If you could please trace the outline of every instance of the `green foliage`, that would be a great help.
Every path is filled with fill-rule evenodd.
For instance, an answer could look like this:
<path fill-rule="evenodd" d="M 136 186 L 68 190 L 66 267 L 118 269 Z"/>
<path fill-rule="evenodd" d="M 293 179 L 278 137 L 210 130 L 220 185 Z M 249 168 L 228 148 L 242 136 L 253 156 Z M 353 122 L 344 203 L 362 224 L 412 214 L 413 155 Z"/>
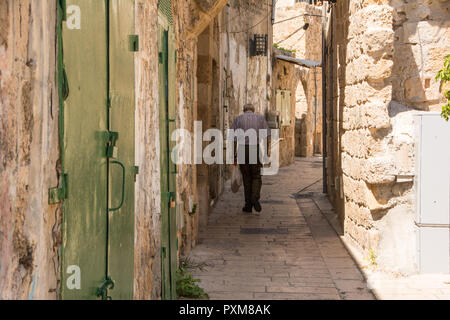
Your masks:
<path fill-rule="evenodd" d="M 200 287 L 197 285 L 201 281 L 198 279 L 194 279 L 191 273 L 188 272 L 188 270 L 198 269 L 202 270 L 209 265 L 205 263 L 198 263 L 194 262 L 191 258 L 187 257 L 181 259 L 180 266 L 176 273 L 176 284 L 177 296 L 194 299 L 209 299 L 209 295 Z"/>
<path fill-rule="evenodd" d="M 198 279 L 194 279 L 191 274 L 179 268 L 176 273 L 176 285 L 177 295 L 180 297 L 190 298 L 197 299 L 202 299 L 204 298 L 209 299 L 208 294 L 200 287 L 196 284 L 201 281 Z"/>
<path fill-rule="evenodd" d="M 191 216 L 194 216 L 196 214 L 198 205 L 197 204 L 196 202 L 193 206 L 192 211 L 189 212 L 190 217 Z"/>
<path fill-rule="evenodd" d="M 438 72 L 436 76 L 436 80 L 440 80 L 442 81 L 444 85 L 449 81 L 450 81 L 450 54 L 445 57 L 444 64 L 444 68 L 438 71 Z M 446 90 L 444 95 L 447 99 L 447 103 L 442 108 L 442 112 L 441 114 L 443 118 L 447 121 L 449 120 L 450 116 L 450 90 Z"/>
<path fill-rule="evenodd" d="M 292 50 L 284 48 L 280 46 L 276 43 L 273 44 L 274 48 L 276 48 L 280 50 L 288 52 L 294 54 L 296 53 L 296 50 Z"/>

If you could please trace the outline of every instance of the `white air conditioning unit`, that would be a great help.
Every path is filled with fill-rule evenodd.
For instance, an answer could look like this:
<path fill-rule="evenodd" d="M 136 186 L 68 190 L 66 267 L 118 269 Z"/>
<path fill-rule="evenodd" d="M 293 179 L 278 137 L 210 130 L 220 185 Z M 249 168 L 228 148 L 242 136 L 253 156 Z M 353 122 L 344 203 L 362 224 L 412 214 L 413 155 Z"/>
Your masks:
<path fill-rule="evenodd" d="M 438 112 L 419 113 L 415 118 L 416 134 L 416 173 L 415 177 L 416 199 L 416 215 L 415 219 L 417 244 L 417 264 L 419 273 L 450 273 L 450 123 L 441 118 Z"/>

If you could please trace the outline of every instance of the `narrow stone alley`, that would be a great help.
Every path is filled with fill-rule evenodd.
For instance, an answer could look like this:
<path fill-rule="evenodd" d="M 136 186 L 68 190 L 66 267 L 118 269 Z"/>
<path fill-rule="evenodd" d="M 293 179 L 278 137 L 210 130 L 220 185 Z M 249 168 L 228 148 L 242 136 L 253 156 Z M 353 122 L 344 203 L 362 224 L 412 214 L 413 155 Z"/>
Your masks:
<path fill-rule="evenodd" d="M 361 273 L 335 232 L 321 213 L 332 208 L 324 196 L 315 201 L 308 195 L 321 193 L 322 185 L 322 158 L 297 158 L 293 165 L 280 169 L 278 176 L 264 176 L 261 196 L 262 212 L 249 214 L 241 211 L 243 204 L 243 191 L 233 194 L 228 186 L 209 218 L 208 227 L 201 230 L 199 243 L 189 256 L 195 262 L 205 262 L 208 266 L 202 271 L 193 271 L 193 277 L 201 280 L 200 285 L 213 299 L 374 299 Z"/>

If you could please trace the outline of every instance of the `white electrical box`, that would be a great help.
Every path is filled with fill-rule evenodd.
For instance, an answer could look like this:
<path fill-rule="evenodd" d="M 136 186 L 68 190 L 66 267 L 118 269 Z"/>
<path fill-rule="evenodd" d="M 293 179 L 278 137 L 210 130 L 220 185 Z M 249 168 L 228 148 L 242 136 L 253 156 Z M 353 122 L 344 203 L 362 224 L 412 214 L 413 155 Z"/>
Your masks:
<path fill-rule="evenodd" d="M 416 142 L 415 149 L 415 169 L 416 211 L 415 222 L 417 229 L 417 264 L 420 273 L 450 273 L 450 123 L 440 117 L 440 113 L 428 112 L 415 115 Z"/>
<path fill-rule="evenodd" d="M 416 227 L 417 249 L 417 259 L 418 271 L 421 273 L 450 273 L 450 229 L 447 227 L 439 227 L 435 226 L 431 227 L 421 226 L 423 227 Z"/>

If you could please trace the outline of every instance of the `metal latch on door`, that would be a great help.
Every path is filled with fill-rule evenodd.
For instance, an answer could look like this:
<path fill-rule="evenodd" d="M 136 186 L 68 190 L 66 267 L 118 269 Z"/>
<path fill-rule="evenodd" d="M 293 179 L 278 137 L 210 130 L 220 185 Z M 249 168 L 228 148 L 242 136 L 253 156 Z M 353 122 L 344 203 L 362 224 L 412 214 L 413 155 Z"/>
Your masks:
<path fill-rule="evenodd" d="M 163 193 L 168 197 L 168 204 L 170 208 L 175 208 L 176 206 L 176 196 L 175 192 L 167 192 Z"/>
<path fill-rule="evenodd" d="M 60 182 L 61 180 L 60 185 L 59 187 L 49 189 L 49 201 L 48 199 L 49 204 L 56 204 L 61 202 L 62 200 L 67 199 L 68 195 L 68 191 L 67 174 L 62 174 Z"/>
<path fill-rule="evenodd" d="M 118 132 L 108 131 L 107 133 L 108 137 L 107 135 L 108 142 L 107 140 L 107 146 L 106 157 L 109 158 L 116 158 L 117 156 L 118 149 L 116 145 L 119 138 L 119 134 Z"/>
<path fill-rule="evenodd" d="M 108 131 L 107 134 L 108 136 L 106 155 L 109 159 L 113 158 L 117 158 L 118 149 L 116 145 L 119 138 L 119 134 L 118 132 Z M 119 161 L 115 160 L 114 161 L 110 161 L 110 165 L 114 165 L 115 164 L 119 165 L 122 170 L 122 187 L 121 198 L 120 202 L 118 206 L 112 208 L 108 208 L 108 211 L 116 211 L 122 208 L 123 204 L 124 204 L 125 194 L 125 182 L 126 172 L 124 164 Z"/>

